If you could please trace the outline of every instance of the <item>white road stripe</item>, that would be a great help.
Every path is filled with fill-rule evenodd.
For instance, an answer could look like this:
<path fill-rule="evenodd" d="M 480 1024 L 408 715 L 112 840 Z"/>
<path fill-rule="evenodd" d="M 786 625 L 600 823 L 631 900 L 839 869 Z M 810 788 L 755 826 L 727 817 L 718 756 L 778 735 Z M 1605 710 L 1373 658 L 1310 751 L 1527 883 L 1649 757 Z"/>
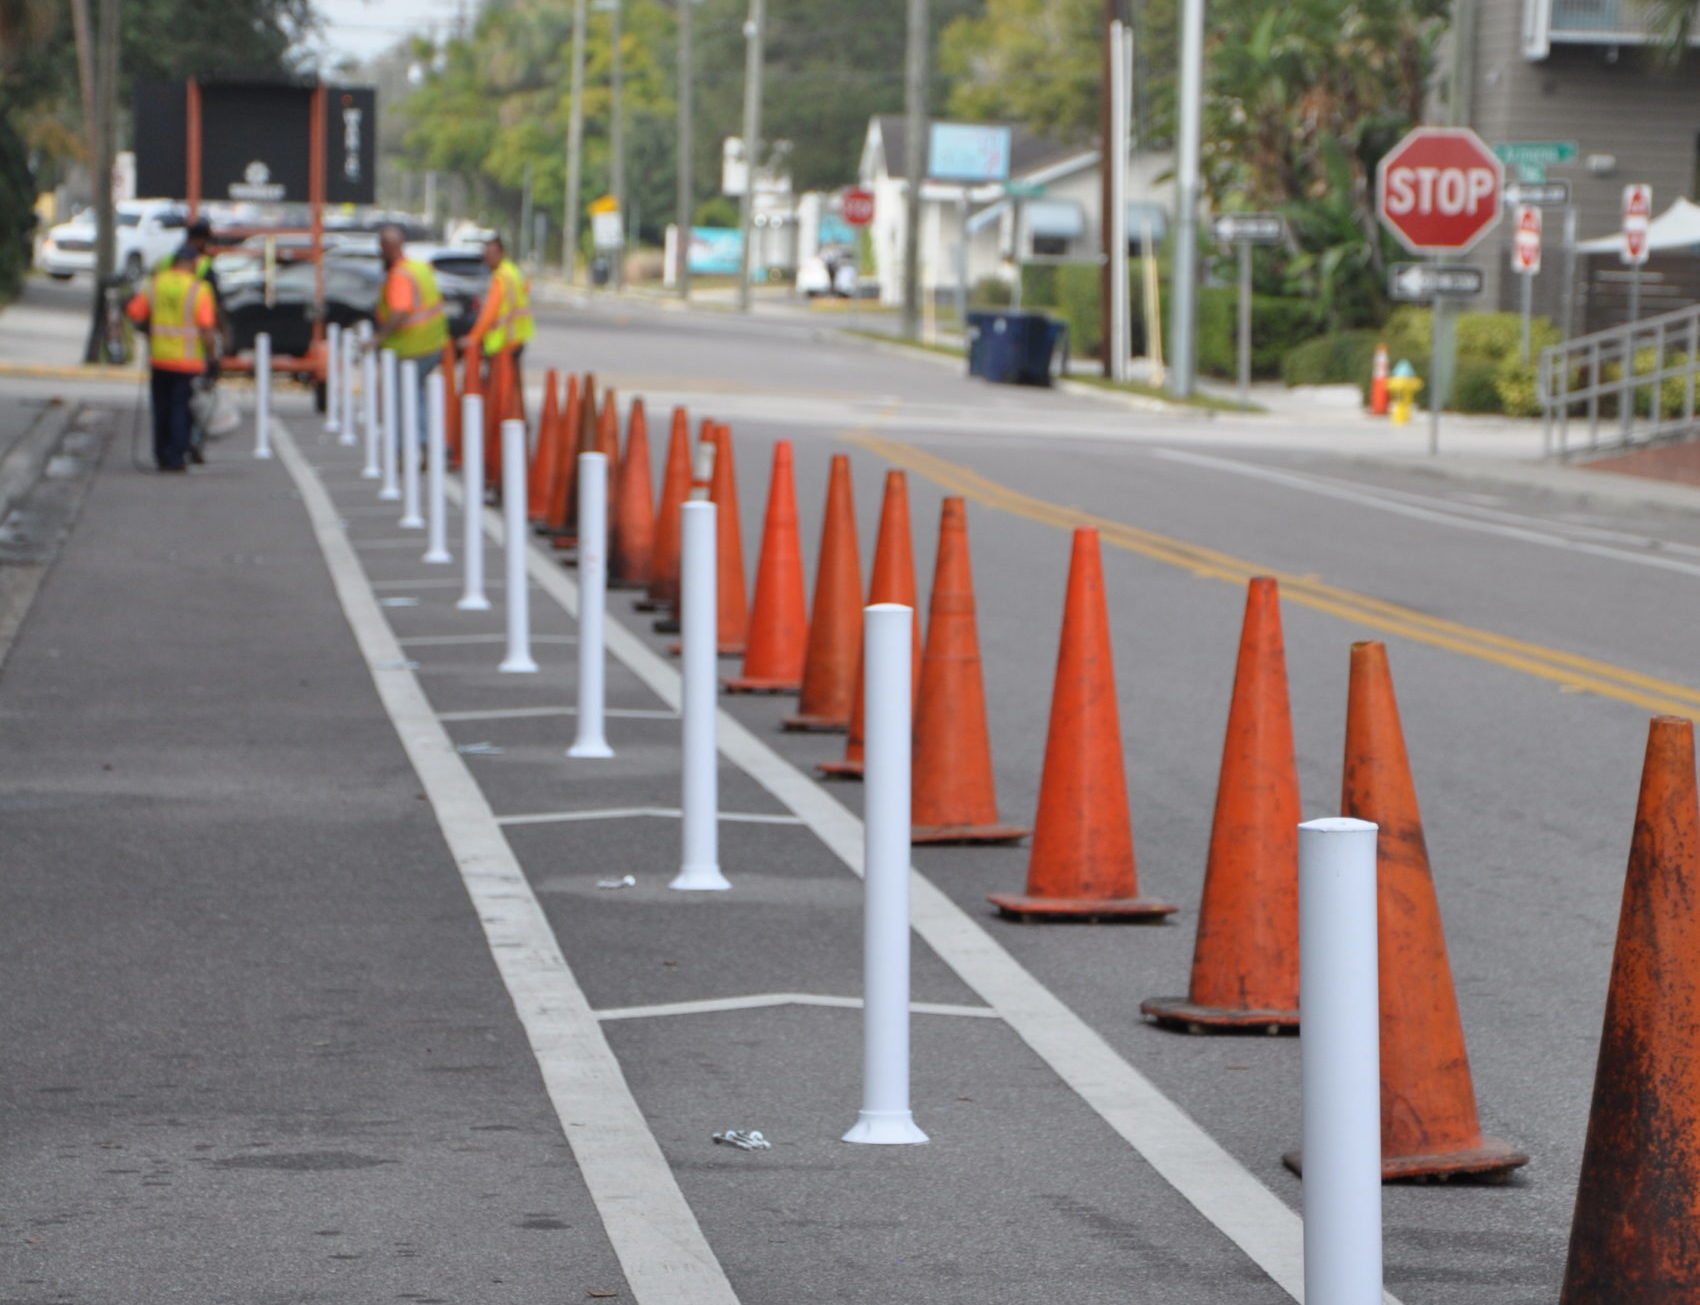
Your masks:
<path fill-rule="evenodd" d="M 577 715 L 577 706 L 541 706 L 543 707 L 454 711 L 439 713 L 439 719 L 446 722 L 464 722 Z M 604 716 L 611 718 L 678 720 L 678 712 L 650 709 L 604 708 Z"/>
<path fill-rule="evenodd" d="M 603 1022 L 624 1020 L 726 1012 L 794 1005 L 850 1009 L 861 1009 L 863 998 L 793 993 L 772 993 L 739 997 L 717 998 L 635 1007 L 611 1008 L 595 1012 L 596 1019 Z M 911 1013 L 977 1018 L 999 1018 L 998 1012 L 988 1007 L 937 1003 L 911 1002 Z"/>
<path fill-rule="evenodd" d="M 916 870 L 911 873 L 912 922 L 917 934 L 1045 1061 L 1060 1078 L 1175 1189 L 1296 1301 L 1303 1301 L 1302 1222 L 1299 1214 L 1267 1188 L 1179 1107 L 1124 1059 L 1086 1022 L 1017 962 L 982 926 Z M 717 723 L 721 752 L 805 822 L 854 874 L 862 871 L 862 821 L 722 709 Z M 608 650 L 674 710 L 680 705 L 679 671 L 612 616 L 605 628 Z M 577 615 L 577 586 L 553 560 L 533 548 L 528 560 L 531 579 L 570 615 Z M 499 535 L 500 519 L 487 508 L 485 531 Z M 1386 1293 L 1383 1305 L 1400 1305 Z"/>
<path fill-rule="evenodd" d="M 522 825 L 647 817 L 680 819 L 680 809 L 640 807 L 569 811 L 499 816 L 496 821 L 502 825 Z M 800 825 L 805 823 L 796 815 L 726 812 L 717 814 L 721 822 L 786 825 Z"/>
<path fill-rule="evenodd" d="M 495 644 L 505 643 L 506 635 L 499 633 L 466 634 L 402 637 L 398 641 L 403 647 L 444 647 Z M 577 642 L 576 635 L 538 634 L 530 634 L 530 642 L 536 644 L 573 644 Z"/>
<path fill-rule="evenodd" d="M 482 794 L 412 674 L 373 676 L 377 691 L 430 800 L 540 1068 L 544 1085 L 631 1289 L 639 1305 L 738 1305 L 737 1299 L 650 1130 L 532 890 Z M 400 650 L 337 518 L 331 499 L 304 461 L 288 429 L 274 422 L 273 444 L 301 494 L 343 608 L 367 664 L 399 659 Z"/>

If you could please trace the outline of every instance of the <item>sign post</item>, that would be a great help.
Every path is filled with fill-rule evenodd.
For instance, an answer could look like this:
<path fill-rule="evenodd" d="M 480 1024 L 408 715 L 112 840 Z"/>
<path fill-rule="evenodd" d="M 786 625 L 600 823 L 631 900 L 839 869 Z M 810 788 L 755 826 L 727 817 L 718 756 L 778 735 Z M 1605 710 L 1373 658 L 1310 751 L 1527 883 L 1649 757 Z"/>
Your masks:
<path fill-rule="evenodd" d="M 1631 267 L 1629 320 L 1631 324 L 1639 322 L 1642 270 L 1649 257 L 1649 232 L 1652 203 L 1652 187 L 1645 184 L 1631 184 L 1624 187 L 1622 209 L 1622 230 L 1624 241 L 1623 261 Z"/>
<path fill-rule="evenodd" d="M 1221 214 L 1213 221 L 1213 233 L 1219 243 L 1231 243 L 1237 247 L 1238 263 L 1238 325 L 1237 358 L 1238 398 L 1241 404 L 1248 404 L 1251 364 L 1252 284 L 1252 245 L 1279 243 L 1284 235 L 1284 223 L 1280 215 L 1271 213 Z"/>
<path fill-rule="evenodd" d="M 1412 130 L 1381 160 L 1377 170 L 1378 217 L 1410 251 L 1435 258 L 1467 251 L 1499 221 L 1504 177 L 1503 162 L 1468 128 L 1420 127 Z M 1434 303 L 1429 389 L 1429 454 L 1438 453 L 1439 416 L 1444 397 L 1440 383 L 1444 317 L 1450 306 L 1449 297 L 1439 296 Z"/>
<path fill-rule="evenodd" d="M 1521 357 L 1525 365 L 1529 364 L 1531 353 L 1532 286 L 1534 278 L 1541 271 L 1543 211 L 1538 207 L 1521 203 L 1516 210 L 1512 262 L 1513 270 L 1521 276 Z"/>

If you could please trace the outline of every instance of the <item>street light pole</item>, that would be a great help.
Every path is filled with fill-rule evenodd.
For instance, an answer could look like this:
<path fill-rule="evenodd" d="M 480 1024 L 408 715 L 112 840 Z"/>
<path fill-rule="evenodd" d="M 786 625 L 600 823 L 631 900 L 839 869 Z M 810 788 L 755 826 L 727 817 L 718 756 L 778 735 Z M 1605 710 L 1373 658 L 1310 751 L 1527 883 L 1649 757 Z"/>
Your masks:
<path fill-rule="evenodd" d="M 922 193 L 927 162 L 928 0 L 908 0 L 907 13 L 905 167 L 906 187 L 905 198 L 903 288 L 903 336 L 911 340 L 918 336 L 920 323 L 920 236 Z"/>
<path fill-rule="evenodd" d="M 1170 392 L 1177 398 L 1189 398 L 1194 391 L 1196 366 L 1197 216 L 1200 185 L 1201 113 L 1203 66 L 1203 0 L 1184 0 L 1181 33 L 1179 96 L 1179 124 L 1176 165 L 1177 214 L 1172 268 Z"/>
<path fill-rule="evenodd" d="M 578 246 L 583 134 L 583 91 L 585 56 L 585 30 L 587 22 L 587 0 L 575 0 L 571 63 L 569 125 L 568 129 L 566 193 L 563 216 L 563 273 L 569 284 L 576 283 L 576 255 Z"/>
<path fill-rule="evenodd" d="M 611 190 L 622 227 L 622 246 L 615 253 L 611 284 L 617 289 L 621 287 L 623 280 L 624 233 L 627 228 L 623 91 L 622 24 L 623 0 L 611 0 L 611 113 L 610 134 L 611 160 Z"/>
<path fill-rule="evenodd" d="M 763 60 L 764 55 L 765 0 L 751 0 L 749 14 L 744 29 L 746 45 L 745 95 L 743 117 L 743 146 L 745 162 L 745 184 L 741 202 L 741 244 L 738 305 L 741 311 L 750 311 L 752 290 L 754 211 L 757 161 L 760 153 Z"/>
<path fill-rule="evenodd" d="M 677 129 L 676 216 L 678 266 L 676 272 L 677 293 L 681 299 L 688 300 L 690 291 L 688 265 L 690 234 L 694 214 L 692 169 L 694 144 L 691 9 L 694 0 L 676 0 L 678 29 L 677 83 L 678 121 Z"/>

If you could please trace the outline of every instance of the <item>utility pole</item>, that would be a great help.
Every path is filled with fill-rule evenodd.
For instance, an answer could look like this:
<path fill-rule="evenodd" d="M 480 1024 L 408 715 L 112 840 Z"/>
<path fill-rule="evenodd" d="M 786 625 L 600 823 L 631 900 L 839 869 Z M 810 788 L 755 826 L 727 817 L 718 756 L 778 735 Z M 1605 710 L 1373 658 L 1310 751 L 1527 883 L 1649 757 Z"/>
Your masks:
<path fill-rule="evenodd" d="M 1111 343 L 1118 335 L 1113 316 L 1118 298 L 1113 286 L 1113 276 L 1116 263 L 1113 246 L 1114 233 L 1119 227 L 1114 210 L 1113 105 L 1116 97 L 1112 92 L 1116 82 L 1114 67 L 1116 42 L 1113 36 L 1123 19 L 1121 0 L 1104 0 L 1099 122 L 1100 218 L 1101 252 L 1099 295 L 1100 339 L 1104 342 L 1102 350 L 1102 375 L 1107 379 L 1116 379 Z"/>
<path fill-rule="evenodd" d="M 693 193 L 694 129 L 692 99 L 693 82 L 691 20 L 691 7 L 695 0 L 676 0 L 678 29 L 677 80 L 678 119 L 677 124 L 676 212 L 678 266 L 676 271 L 678 296 L 683 300 L 689 299 L 689 241 L 694 214 Z"/>
<path fill-rule="evenodd" d="M 745 184 L 741 205 L 742 246 L 741 250 L 738 304 L 740 311 L 750 311 L 752 293 L 754 210 L 757 163 L 761 152 L 760 148 L 765 15 L 765 0 L 751 0 L 749 14 L 744 29 L 746 44 L 745 92 L 743 119 L 743 145 L 745 160 Z"/>
<path fill-rule="evenodd" d="M 566 194 L 563 217 L 563 271 L 568 284 L 577 284 L 576 256 L 578 247 L 583 134 L 583 91 L 585 56 L 585 31 L 587 23 L 587 0 L 575 0 L 571 60 L 569 125 L 568 129 Z"/>
<path fill-rule="evenodd" d="M 903 290 L 903 335 L 910 340 L 918 337 L 920 324 L 920 237 L 922 193 L 927 165 L 928 0 L 908 0 L 907 11 L 905 164 L 906 189 L 905 198 Z"/>
<path fill-rule="evenodd" d="M 1170 393 L 1179 398 L 1189 398 L 1194 391 L 1196 363 L 1197 226 L 1200 167 L 1204 0 L 1184 0 L 1181 34 L 1176 174 L 1177 210 L 1172 272 Z"/>
<path fill-rule="evenodd" d="M 115 272 L 115 241 L 112 178 L 116 125 L 116 90 L 120 37 L 117 0 L 99 0 L 98 22 L 90 12 L 88 0 L 73 0 L 73 17 L 87 134 L 92 200 L 96 222 L 95 287 L 89 334 L 85 346 L 85 362 L 106 361 L 102 353 L 105 328 L 107 287 Z"/>
<path fill-rule="evenodd" d="M 622 226 L 622 248 L 613 252 L 612 284 L 617 290 L 623 285 L 624 233 L 629 230 L 626 203 L 623 86 L 622 31 L 623 0 L 611 0 L 611 114 L 610 133 L 611 163 L 610 188 L 616 203 L 616 211 Z"/>

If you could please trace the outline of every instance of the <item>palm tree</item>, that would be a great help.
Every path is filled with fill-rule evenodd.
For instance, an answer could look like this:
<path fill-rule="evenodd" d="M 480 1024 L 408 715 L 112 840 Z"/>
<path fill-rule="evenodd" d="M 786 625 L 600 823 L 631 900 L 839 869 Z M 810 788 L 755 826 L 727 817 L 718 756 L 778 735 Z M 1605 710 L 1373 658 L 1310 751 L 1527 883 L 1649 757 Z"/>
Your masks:
<path fill-rule="evenodd" d="M 1648 19 L 1650 31 L 1662 62 L 1676 63 L 1687 49 L 1694 34 L 1697 14 L 1700 10 L 1695 0 L 1641 0 Z"/>

